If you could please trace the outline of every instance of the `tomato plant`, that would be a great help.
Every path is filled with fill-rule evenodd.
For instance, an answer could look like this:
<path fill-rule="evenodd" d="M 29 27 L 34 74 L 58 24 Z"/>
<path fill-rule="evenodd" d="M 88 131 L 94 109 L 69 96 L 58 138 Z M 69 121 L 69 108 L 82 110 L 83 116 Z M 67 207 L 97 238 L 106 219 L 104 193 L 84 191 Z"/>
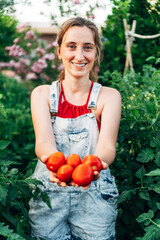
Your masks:
<path fill-rule="evenodd" d="M 72 177 L 73 181 L 80 186 L 83 186 L 84 187 L 88 185 L 92 182 L 94 174 L 93 171 L 92 167 L 89 166 L 84 164 L 79 164 L 81 165 L 77 166 L 73 172 Z"/>
<path fill-rule="evenodd" d="M 69 155 L 66 160 L 66 163 L 70 165 L 75 168 L 76 167 L 81 164 L 81 159 L 79 155 L 74 153 L 73 155 L 73 153 Z"/>
<path fill-rule="evenodd" d="M 66 183 L 71 181 L 72 177 L 72 173 L 74 169 L 71 165 L 67 164 L 62 165 L 59 169 L 58 168 L 57 175 L 58 179 L 63 182 L 67 182 Z"/>
<path fill-rule="evenodd" d="M 93 170 L 96 171 L 100 172 L 103 168 L 103 166 L 101 160 L 95 155 L 87 155 L 87 157 L 86 155 L 82 161 L 82 164 L 84 164 L 92 167 Z"/>
<path fill-rule="evenodd" d="M 56 172 L 58 169 L 59 168 L 65 163 L 65 157 L 63 153 L 61 152 L 54 152 L 56 153 L 52 153 L 49 157 L 47 161 L 46 166 L 48 169 L 49 170 L 53 172 Z"/>

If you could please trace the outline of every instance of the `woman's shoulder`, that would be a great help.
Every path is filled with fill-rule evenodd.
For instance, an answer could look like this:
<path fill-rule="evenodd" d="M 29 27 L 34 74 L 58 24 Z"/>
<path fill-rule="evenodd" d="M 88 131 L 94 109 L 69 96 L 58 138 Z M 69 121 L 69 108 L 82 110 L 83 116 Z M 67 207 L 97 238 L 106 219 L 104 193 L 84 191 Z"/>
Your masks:
<path fill-rule="evenodd" d="M 50 85 L 40 85 L 36 87 L 32 90 L 31 95 L 31 97 L 36 96 L 40 96 L 41 95 L 42 96 L 47 94 L 47 96 L 50 90 Z"/>
<path fill-rule="evenodd" d="M 116 89 L 115 88 L 102 86 L 101 89 L 101 96 L 104 100 L 107 99 L 105 100 L 113 98 L 115 99 L 115 98 L 120 100 L 121 102 L 121 96 L 120 92 Z"/>

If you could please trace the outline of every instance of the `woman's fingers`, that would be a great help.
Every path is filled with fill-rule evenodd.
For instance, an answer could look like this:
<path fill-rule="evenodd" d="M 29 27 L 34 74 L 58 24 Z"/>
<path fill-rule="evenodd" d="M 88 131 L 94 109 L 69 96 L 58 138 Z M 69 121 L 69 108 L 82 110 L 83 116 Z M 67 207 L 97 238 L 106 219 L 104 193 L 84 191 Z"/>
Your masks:
<path fill-rule="evenodd" d="M 50 171 L 50 181 L 54 183 L 57 183 L 57 185 L 62 187 L 66 187 L 68 185 L 64 182 L 62 182 L 57 178 L 57 174 L 53 172 Z"/>
<path fill-rule="evenodd" d="M 44 163 L 46 163 L 48 159 L 48 157 L 44 155 L 45 156 L 42 156 L 40 160 Z"/>

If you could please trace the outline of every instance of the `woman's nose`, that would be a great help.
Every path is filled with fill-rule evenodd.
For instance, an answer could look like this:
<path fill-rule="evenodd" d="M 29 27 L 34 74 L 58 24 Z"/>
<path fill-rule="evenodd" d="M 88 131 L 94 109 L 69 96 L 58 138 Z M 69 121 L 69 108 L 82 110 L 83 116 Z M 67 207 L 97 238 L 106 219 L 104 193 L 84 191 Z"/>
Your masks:
<path fill-rule="evenodd" d="M 84 53 L 82 48 L 77 48 L 75 58 L 77 59 L 75 60 L 82 61 L 84 58 Z"/>

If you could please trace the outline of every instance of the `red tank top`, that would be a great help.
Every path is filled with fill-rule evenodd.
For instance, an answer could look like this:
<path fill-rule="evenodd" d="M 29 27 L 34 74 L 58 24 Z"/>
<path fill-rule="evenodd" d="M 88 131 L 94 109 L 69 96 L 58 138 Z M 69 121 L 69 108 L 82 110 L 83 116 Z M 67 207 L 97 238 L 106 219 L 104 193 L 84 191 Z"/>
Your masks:
<path fill-rule="evenodd" d="M 87 100 L 85 104 L 80 106 L 74 105 L 70 103 L 66 100 L 63 88 L 63 81 L 60 82 L 61 86 L 61 89 L 59 98 L 58 115 L 59 117 L 66 118 L 75 118 L 79 116 L 84 115 L 84 114 L 92 112 L 91 109 L 87 109 L 88 103 L 92 89 L 93 85 L 93 81 L 91 84 L 90 90 L 88 95 Z M 97 124 L 100 131 L 100 123 L 97 119 Z M 62 98 L 63 96 L 63 100 L 62 102 Z"/>

